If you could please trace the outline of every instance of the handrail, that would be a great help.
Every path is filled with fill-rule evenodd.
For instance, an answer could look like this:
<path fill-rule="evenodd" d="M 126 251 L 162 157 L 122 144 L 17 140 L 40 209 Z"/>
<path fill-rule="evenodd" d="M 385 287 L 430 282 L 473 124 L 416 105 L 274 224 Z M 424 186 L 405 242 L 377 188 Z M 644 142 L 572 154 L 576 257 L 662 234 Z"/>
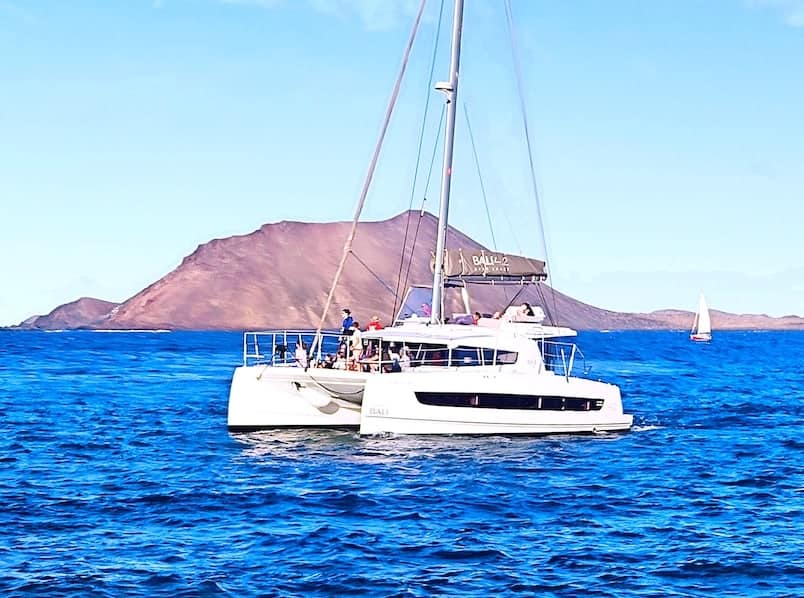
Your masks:
<path fill-rule="evenodd" d="M 568 379 L 571 375 L 577 360 L 581 362 L 581 369 L 585 374 L 587 371 L 584 354 L 577 345 L 573 343 L 543 340 L 539 341 L 546 370 L 559 374 Z"/>
<path fill-rule="evenodd" d="M 313 330 L 289 329 L 277 330 L 249 331 L 244 333 L 243 352 L 243 366 L 256 365 L 289 366 L 300 364 L 296 357 L 296 351 L 300 344 L 305 348 L 308 365 L 311 361 L 316 365 L 323 362 L 322 356 L 325 352 L 335 358 L 343 348 L 343 361 L 347 364 L 356 364 L 358 360 L 352 345 L 348 341 L 349 337 L 335 331 L 323 331 L 319 333 Z M 319 338 L 318 347 L 314 346 L 315 338 Z M 315 348 L 315 360 L 311 352 L 311 347 Z M 271 350 L 265 350 L 266 344 Z"/>
<path fill-rule="evenodd" d="M 296 358 L 296 349 L 301 341 L 307 349 L 307 367 L 330 367 L 326 362 L 337 364 L 333 369 L 345 369 L 355 371 L 396 371 L 399 360 L 389 356 L 393 353 L 385 340 L 375 349 L 375 353 L 369 358 L 364 358 L 362 352 L 357 352 L 350 341 L 351 337 L 343 335 L 340 331 L 320 331 L 318 346 L 312 344 L 317 335 L 315 330 L 285 329 L 281 330 L 248 331 L 244 333 L 243 348 L 243 365 L 295 366 L 299 364 Z M 514 364 L 495 348 L 490 356 L 481 348 L 477 348 L 477 357 L 466 356 L 462 358 L 454 354 L 454 348 L 431 346 L 419 342 L 411 344 L 402 343 L 409 351 L 409 367 L 429 366 L 442 367 L 486 366 L 501 367 Z M 537 340 L 542 357 L 543 366 L 546 371 L 569 378 L 579 359 L 584 375 L 587 371 L 584 354 L 574 343 L 543 340 Z M 315 354 L 311 355 L 310 350 L 314 347 Z"/>

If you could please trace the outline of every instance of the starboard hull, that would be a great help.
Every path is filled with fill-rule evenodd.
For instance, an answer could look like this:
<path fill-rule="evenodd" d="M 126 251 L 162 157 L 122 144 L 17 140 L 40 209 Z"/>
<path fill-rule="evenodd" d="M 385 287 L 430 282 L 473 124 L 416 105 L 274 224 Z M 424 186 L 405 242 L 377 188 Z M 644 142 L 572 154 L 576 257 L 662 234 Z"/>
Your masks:
<path fill-rule="evenodd" d="M 613 385 L 582 379 L 550 375 L 492 376 L 453 372 L 438 375 L 408 376 L 396 379 L 392 376 L 381 376 L 367 380 L 360 423 L 360 435 L 391 434 L 452 434 L 487 435 L 492 434 L 519 435 L 573 434 L 629 431 L 634 417 L 623 413 L 619 389 Z M 526 408 L 511 408 L 518 405 Z"/>

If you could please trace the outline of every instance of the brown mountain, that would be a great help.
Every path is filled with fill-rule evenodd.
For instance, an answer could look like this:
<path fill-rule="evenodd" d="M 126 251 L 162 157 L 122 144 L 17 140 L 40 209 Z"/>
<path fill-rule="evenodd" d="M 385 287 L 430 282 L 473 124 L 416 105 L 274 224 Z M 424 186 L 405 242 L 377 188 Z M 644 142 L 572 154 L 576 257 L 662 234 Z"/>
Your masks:
<path fill-rule="evenodd" d="M 251 234 L 214 240 L 200 246 L 173 271 L 124 303 L 108 319 L 104 325 L 117 328 L 254 329 L 273 327 L 305 328 L 317 325 L 351 225 L 347 222 L 319 224 L 284 221 L 265 225 Z M 405 212 L 386 221 L 360 223 L 355 237 L 352 254 L 346 263 L 326 325 L 334 327 L 339 324 L 341 307 L 351 307 L 357 320 L 366 323 L 374 313 L 388 321 L 391 317 L 405 231 L 410 230 L 405 245 L 409 254 L 418 225 L 413 262 L 410 269 L 410 283 L 425 283 L 430 280 L 430 248 L 435 246 L 436 220 L 430 213 Z M 455 229 L 448 233 L 448 245 L 467 247 L 481 246 Z"/>
<path fill-rule="evenodd" d="M 119 304 L 94 298 L 84 297 L 75 301 L 59 306 L 46 315 L 34 316 L 21 323 L 19 327 L 49 330 L 85 328 L 93 327 L 106 318 L 109 313 Z"/>
<path fill-rule="evenodd" d="M 213 240 L 198 247 L 179 267 L 120 305 L 86 299 L 63 306 L 31 323 L 34 328 L 123 328 L 217 329 L 308 328 L 318 323 L 351 223 L 311 223 L 285 221 L 265 225 L 250 234 Z M 325 325 L 336 328 L 341 307 L 350 306 L 356 319 L 364 324 L 376 313 L 387 323 L 392 317 L 396 287 L 402 293 L 408 284 L 427 284 L 431 281 L 430 260 L 435 241 L 437 220 L 432 214 L 411 211 L 383 221 L 361 223 Z M 542 285 L 528 288 L 517 300 L 542 305 L 559 323 L 581 329 L 645 329 L 688 328 L 694 315 L 686 311 L 666 310 L 645 314 L 621 313 L 595 308 Z M 782 318 L 712 312 L 713 328 L 756 329 L 804 328 L 804 319 L 793 316 Z M 514 296 L 516 289 L 495 287 L 474 287 L 471 292 L 474 308 L 484 312 L 500 311 Z M 459 231 L 450 228 L 447 243 L 449 247 L 479 248 L 483 247 Z M 407 281 L 400 274 L 401 247 L 409 255 L 415 237 L 416 241 Z M 447 311 L 459 311 L 457 297 Z M 407 259 L 401 272 L 408 271 Z"/>

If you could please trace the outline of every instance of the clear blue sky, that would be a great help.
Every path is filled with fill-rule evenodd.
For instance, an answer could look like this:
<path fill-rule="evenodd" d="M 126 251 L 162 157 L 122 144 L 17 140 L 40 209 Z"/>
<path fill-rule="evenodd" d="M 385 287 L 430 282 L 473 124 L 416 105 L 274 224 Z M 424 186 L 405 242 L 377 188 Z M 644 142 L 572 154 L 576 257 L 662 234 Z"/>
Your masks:
<path fill-rule="evenodd" d="M 71 0 L 0 0 L 0 324 L 12 324 L 84 295 L 122 302 L 174 268 L 202 242 L 252 230 L 280 219 L 324 221 L 350 219 L 416 8 L 417 0 Z M 804 2 L 796 0 L 514 1 L 538 179 L 543 198 L 553 285 L 581 300 L 610 309 L 644 311 L 670 307 L 693 309 L 702 290 L 714 308 L 735 312 L 804 313 Z M 467 0 L 460 100 L 469 110 L 500 249 L 538 255 L 540 250 L 501 0 Z M 432 0 L 365 213 L 368 219 L 387 218 L 407 208 L 439 0 Z M 492 244 L 462 117 L 458 130 L 452 223 L 485 243 Z M 435 77 L 446 78 L 448 53 L 444 36 Z M 428 166 L 436 121 L 432 119 L 425 143 Z M 435 211 L 436 185 L 427 204 Z"/>

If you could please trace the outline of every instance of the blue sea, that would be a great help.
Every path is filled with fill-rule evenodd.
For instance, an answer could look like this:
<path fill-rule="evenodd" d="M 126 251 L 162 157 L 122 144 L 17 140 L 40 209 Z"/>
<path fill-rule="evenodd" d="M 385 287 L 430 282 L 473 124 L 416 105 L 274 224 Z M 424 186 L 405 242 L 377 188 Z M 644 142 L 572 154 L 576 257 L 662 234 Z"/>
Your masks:
<path fill-rule="evenodd" d="M 804 333 L 719 332 L 710 345 L 692 344 L 683 332 L 582 332 L 578 338 L 594 377 L 618 383 L 636 426 L 629 434 L 561 437 L 415 437 L 361 438 L 351 432 L 273 431 L 234 436 L 226 430 L 228 387 L 233 368 L 243 359 L 241 334 L 208 332 L 132 333 L 7 331 L 0 336 L 0 596 L 433 596 L 802 596 L 804 586 Z"/>

